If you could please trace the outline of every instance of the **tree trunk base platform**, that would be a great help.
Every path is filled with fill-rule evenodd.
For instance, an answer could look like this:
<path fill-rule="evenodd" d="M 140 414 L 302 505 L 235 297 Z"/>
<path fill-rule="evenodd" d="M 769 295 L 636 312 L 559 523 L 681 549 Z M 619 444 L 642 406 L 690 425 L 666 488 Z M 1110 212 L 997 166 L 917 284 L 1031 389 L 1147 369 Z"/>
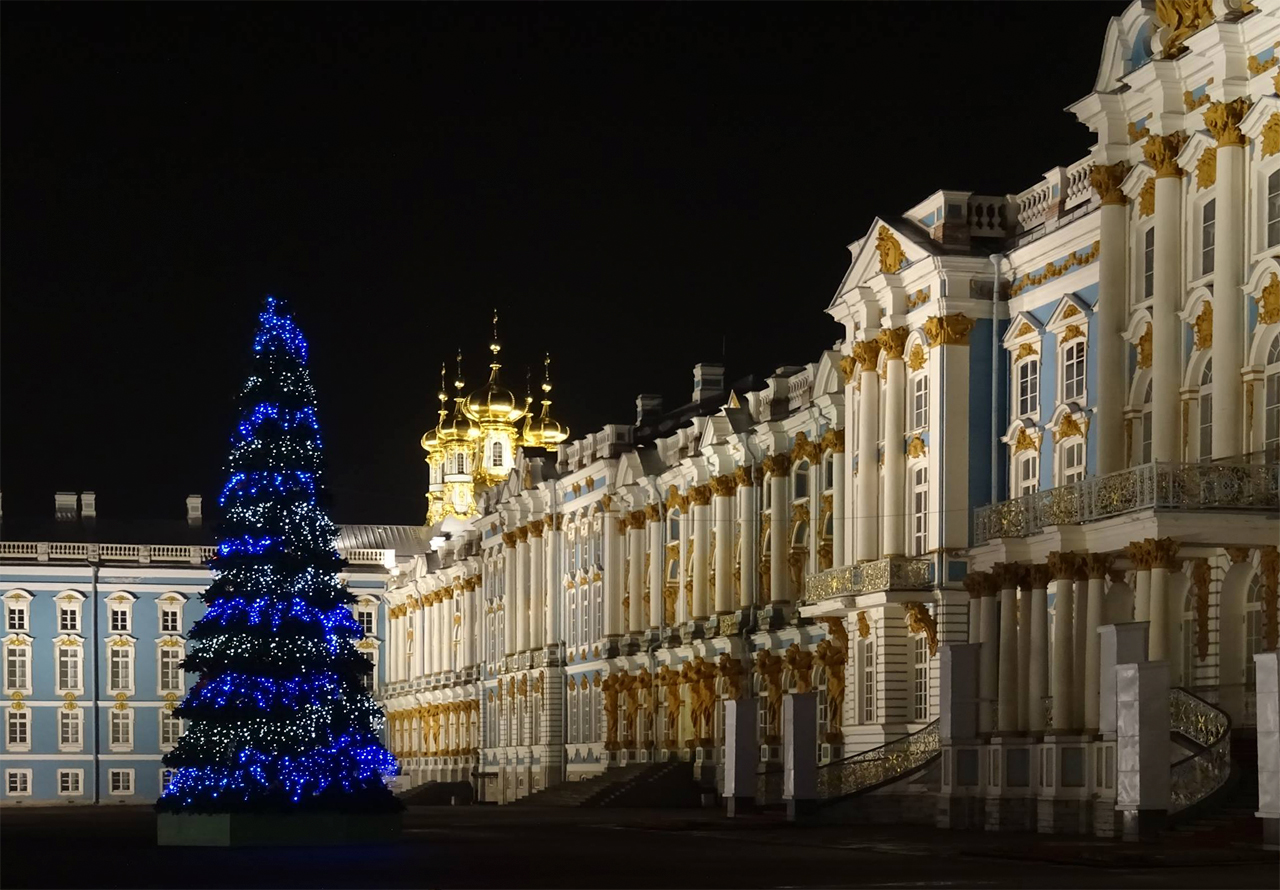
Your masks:
<path fill-rule="evenodd" d="M 157 817 L 157 843 L 161 846 L 324 846 L 346 844 L 390 843 L 400 839 L 401 813 L 308 813 L 286 814 L 273 813 L 193 814 L 159 813 Z"/>

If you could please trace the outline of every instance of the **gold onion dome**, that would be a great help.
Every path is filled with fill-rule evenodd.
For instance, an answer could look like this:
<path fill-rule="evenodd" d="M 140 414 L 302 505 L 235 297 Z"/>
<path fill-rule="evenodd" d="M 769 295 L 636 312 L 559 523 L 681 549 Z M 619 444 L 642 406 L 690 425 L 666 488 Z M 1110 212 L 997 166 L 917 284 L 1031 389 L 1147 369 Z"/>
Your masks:
<path fill-rule="evenodd" d="M 447 442 L 477 439 L 481 433 L 479 426 L 467 415 L 464 405 L 466 400 L 462 393 L 465 383 L 461 369 L 462 356 L 459 350 L 458 357 L 458 374 L 454 384 L 456 392 L 454 399 L 455 404 L 452 413 L 446 418 L 442 414 L 438 432 L 438 441 Z"/>
<path fill-rule="evenodd" d="M 446 385 L 446 364 L 442 362 L 441 371 L 441 386 L 437 396 L 440 403 L 437 426 L 424 434 L 421 440 L 421 445 L 424 450 L 430 451 L 440 443 L 440 431 L 448 412 L 447 405 L 448 396 Z"/>
<path fill-rule="evenodd" d="M 497 336 L 497 313 L 495 309 L 494 318 L 494 338 L 489 347 L 494 359 L 490 365 L 491 373 L 488 382 L 482 387 L 468 396 L 462 406 L 466 416 L 480 424 L 511 424 L 526 414 L 525 409 L 519 405 L 515 395 L 509 390 L 502 386 L 499 380 L 499 371 L 502 365 L 496 360 L 501 348 Z"/>
<path fill-rule="evenodd" d="M 550 393 L 552 389 L 549 372 L 550 358 L 548 353 L 544 361 L 545 378 L 542 385 L 543 397 L 541 401 L 542 409 L 540 415 L 535 419 L 528 413 L 521 437 L 522 444 L 527 447 L 540 447 L 555 452 L 559 444 L 566 440 L 569 434 L 569 429 L 550 417 L 549 413 L 551 404 Z"/>

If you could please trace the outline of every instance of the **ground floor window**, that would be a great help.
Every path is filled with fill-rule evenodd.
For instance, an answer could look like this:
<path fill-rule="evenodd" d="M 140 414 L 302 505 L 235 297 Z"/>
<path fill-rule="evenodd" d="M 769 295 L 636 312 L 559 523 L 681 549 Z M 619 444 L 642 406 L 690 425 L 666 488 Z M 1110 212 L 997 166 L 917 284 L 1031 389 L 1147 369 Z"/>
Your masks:
<path fill-rule="evenodd" d="M 26 769 L 5 770 L 5 782 L 7 793 L 12 796 L 23 796 L 30 795 L 31 775 L 31 770 Z"/>
<path fill-rule="evenodd" d="M 79 770 L 64 769 L 58 771 L 58 789 L 60 795 L 81 795 L 83 771 Z"/>
<path fill-rule="evenodd" d="M 134 784 L 134 771 L 123 769 L 113 769 L 109 771 L 109 790 L 112 795 L 132 795 Z"/>

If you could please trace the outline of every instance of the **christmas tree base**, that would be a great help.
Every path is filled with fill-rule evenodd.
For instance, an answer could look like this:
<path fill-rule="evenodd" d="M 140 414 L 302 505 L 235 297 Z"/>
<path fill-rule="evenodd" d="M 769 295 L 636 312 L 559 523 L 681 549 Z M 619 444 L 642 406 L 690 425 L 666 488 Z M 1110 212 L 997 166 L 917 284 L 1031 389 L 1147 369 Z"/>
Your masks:
<path fill-rule="evenodd" d="M 157 814 L 157 843 L 161 846 L 324 846 L 340 844 L 388 843 L 399 839 L 402 821 L 400 813 L 243 813 L 221 814 L 163 813 Z"/>

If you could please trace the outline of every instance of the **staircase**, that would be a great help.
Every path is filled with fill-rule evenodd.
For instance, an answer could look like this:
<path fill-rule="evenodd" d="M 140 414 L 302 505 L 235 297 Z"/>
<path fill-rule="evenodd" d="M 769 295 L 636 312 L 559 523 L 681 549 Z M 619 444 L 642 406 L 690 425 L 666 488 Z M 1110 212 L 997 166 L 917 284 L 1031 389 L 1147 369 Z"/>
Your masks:
<path fill-rule="evenodd" d="M 576 782 L 562 782 L 548 789 L 513 802 L 512 806 L 588 807 L 634 807 L 667 808 L 697 807 L 700 803 L 700 795 L 693 777 L 692 764 L 673 761 L 659 764 L 632 764 L 611 768 L 596 777 Z"/>

